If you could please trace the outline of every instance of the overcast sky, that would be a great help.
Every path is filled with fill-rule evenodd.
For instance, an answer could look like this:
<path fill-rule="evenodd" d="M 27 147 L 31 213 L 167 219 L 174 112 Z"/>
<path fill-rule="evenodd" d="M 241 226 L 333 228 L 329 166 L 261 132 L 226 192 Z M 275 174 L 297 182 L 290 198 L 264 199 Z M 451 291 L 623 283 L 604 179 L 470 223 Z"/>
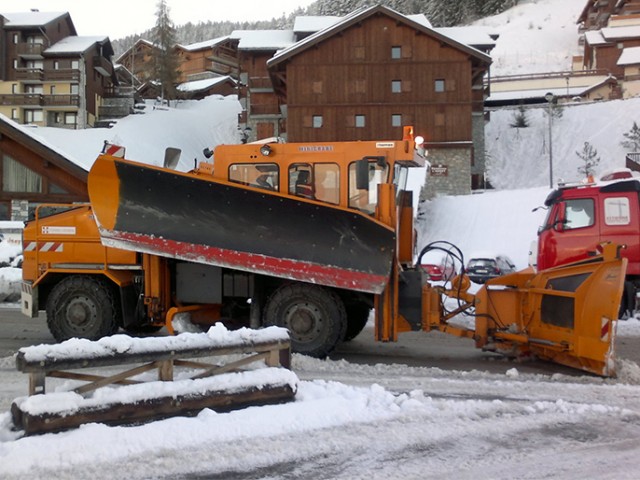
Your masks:
<path fill-rule="evenodd" d="M 23 12 L 34 8 L 44 12 L 69 12 L 79 35 L 107 35 L 113 40 L 131 34 L 140 33 L 154 26 L 157 0 L 108 0 L 104 2 L 95 0 L 0 0 L 0 13 Z M 175 25 L 179 25 L 191 22 L 227 20 L 234 21 L 269 19 L 290 13 L 298 7 L 306 7 L 315 0 L 167 0 L 170 10 L 170 16 Z"/>

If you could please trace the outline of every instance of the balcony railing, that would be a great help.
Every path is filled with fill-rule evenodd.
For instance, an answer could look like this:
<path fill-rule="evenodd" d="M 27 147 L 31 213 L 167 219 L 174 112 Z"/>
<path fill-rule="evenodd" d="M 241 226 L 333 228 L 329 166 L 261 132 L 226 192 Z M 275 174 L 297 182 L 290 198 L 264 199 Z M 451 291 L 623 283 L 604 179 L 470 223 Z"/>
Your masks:
<path fill-rule="evenodd" d="M 280 115 L 280 110 L 278 104 L 251 104 L 250 109 L 250 115 Z"/>
<path fill-rule="evenodd" d="M 273 86 L 270 77 L 249 77 L 249 90 L 268 90 L 273 91 Z"/>
<path fill-rule="evenodd" d="M 42 82 L 44 78 L 44 70 L 37 68 L 38 69 L 28 68 L 16 68 L 15 73 L 16 80 L 25 81 L 31 81 Z"/>
<path fill-rule="evenodd" d="M 56 69 L 54 70 L 44 70 L 44 79 L 47 81 L 80 81 L 80 71 L 77 69 Z"/>
<path fill-rule="evenodd" d="M 32 58 L 41 57 L 45 47 L 42 43 L 17 43 L 16 50 L 18 55 L 24 57 L 28 57 Z"/>
<path fill-rule="evenodd" d="M 96 71 L 102 75 L 108 77 L 112 75 L 113 70 L 113 66 L 111 62 L 102 56 L 97 55 L 93 57 L 93 66 Z"/>
<path fill-rule="evenodd" d="M 60 95 L 43 95 L 43 106 L 73 106 L 78 107 L 80 104 L 80 99 L 79 95 L 67 95 L 64 94 Z"/>
<path fill-rule="evenodd" d="M 0 105 L 25 106 L 43 106 L 43 95 L 39 94 L 5 94 L 0 96 Z"/>

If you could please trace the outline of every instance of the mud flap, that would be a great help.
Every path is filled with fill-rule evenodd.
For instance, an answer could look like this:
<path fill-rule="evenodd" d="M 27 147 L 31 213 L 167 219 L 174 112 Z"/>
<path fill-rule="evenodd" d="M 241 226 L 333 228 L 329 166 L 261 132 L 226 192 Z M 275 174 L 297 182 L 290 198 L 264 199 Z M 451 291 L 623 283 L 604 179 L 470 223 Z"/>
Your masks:
<path fill-rule="evenodd" d="M 550 269 L 536 274 L 526 271 L 489 281 L 476 295 L 476 312 L 479 316 L 476 322 L 477 345 L 501 351 L 511 349 L 532 353 L 541 358 L 603 376 L 615 376 L 615 356 L 614 343 L 618 310 L 623 291 L 627 260 L 615 258 L 615 247 L 611 246 L 601 258 Z"/>
<path fill-rule="evenodd" d="M 329 286 L 372 293 L 382 292 L 389 277 L 395 249 L 395 235 L 392 229 L 359 212 L 226 182 L 204 175 L 182 173 L 107 156 L 100 156 L 94 164 L 88 178 L 89 195 L 104 244 L 114 247 Z"/>

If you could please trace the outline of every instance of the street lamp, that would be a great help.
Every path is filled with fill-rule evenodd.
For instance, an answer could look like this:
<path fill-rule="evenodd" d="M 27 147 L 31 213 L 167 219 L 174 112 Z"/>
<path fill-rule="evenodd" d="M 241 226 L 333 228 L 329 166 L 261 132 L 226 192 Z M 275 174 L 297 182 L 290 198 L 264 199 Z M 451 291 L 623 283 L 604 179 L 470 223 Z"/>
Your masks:
<path fill-rule="evenodd" d="M 553 116 L 552 107 L 555 96 L 550 92 L 546 93 L 544 98 L 548 103 L 548 119 L 549 141 L 549 184 L 551 189 L 553 189 L 553 163 L 552 140 L 552 120 Z"/>

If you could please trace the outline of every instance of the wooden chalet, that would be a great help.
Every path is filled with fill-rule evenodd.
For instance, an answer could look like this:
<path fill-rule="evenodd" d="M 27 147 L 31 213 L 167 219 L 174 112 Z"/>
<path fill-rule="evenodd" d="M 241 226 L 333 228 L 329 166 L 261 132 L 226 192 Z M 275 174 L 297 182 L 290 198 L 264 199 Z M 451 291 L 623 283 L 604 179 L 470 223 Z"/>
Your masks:
<path fill-rule="evenodd" d="M 613 89 L 609 99 L 633 96 L 637 94 L 635 62 L 635 51 L 640 45 L 640 1 L 612 0 L 588 0 L 577 21 L 583 34 L 581 41 L 583 45 L 583 55 L 574 58 L 574 68 L 586 70 L 598 71 L 613 76 L 620 81 L 620 88 Z"/>
<path fill-rule="evenodd" d="M 0 220 L 25 220 L 27 208 L 43 202 L 54 203 L 63 203 L 88 201 L 87 183 L 87 172 L 72 161 L 33 135 L 30 127 L 26 127 L 0 116 L 0 180 L 2 187 L 0 191 Z M 29 208 L 28 212 L 33 212 L 33 208 Z"/>
<path fill-rule="evenodd" d="M 153 43 L 140 37 L 132 46 L 126 50 L 116 59 L 115 63 L 123 66 L 136 77 L 137 81 L 141 84 L 153 78 L 153 53 L 154 47 Z"/>
<path fill-rule="evenodd" d="M 180 81 L 182 83 L 194 80 L 199 80 L 205 74 L 210 73 L 217 76 L 230 76 L 236 78 L 238 77 L 238 65 L 237 52 L 232 41 L 229 36 L 225 36 L 214 39 L 187 45 L 176 45 L 175 49 L 179 59 Z"/>
<path fill-rule="evenodd" d="M 489 56 L 431 28 L 427 22 L 420 22 L 381 5 L 357 11 L 330 26 L 279 52 L 266 62 L 274 90 L 286 112 L 286 136 L 288 141 L 299 142 L 393 139 L 402 138 L 402 126 L 413 125 L 416 132 L 427 139 L 431 160 L 441 166 L 432 184 L 434 188 L 453 193 L 468 193 L 472 185 L 481 185 L 483 162 L 475 164 L 474 140 L 479 154 L 483 149 L 483 104 L 484 96 L 483 77 L 487 72 L 491 61 Z"/>

